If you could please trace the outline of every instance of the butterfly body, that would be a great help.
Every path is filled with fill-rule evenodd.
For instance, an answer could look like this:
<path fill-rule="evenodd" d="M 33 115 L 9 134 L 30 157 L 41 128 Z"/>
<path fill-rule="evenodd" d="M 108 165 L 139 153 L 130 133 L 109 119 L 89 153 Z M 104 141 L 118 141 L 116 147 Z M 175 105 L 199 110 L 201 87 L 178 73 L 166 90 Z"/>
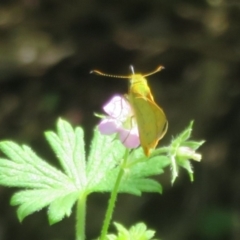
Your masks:
<path fill-rule="evenodd" d="M 122 78 L 126 78 L 130 79 L 130 83 L 129 90 L 127 97 L 131 107 L 138 126 L 140 141 L 142 147 L 146 156 L 150 156 L 151 149 L 155 149 L 159 141 L 165 134 L 167 130 L 168 124 L 166 117 L 163 111 L 155 102 L 145 77 L 153 74 L 159 71 L 164 68 L 160 65 L 155 71 L 145 75 L 139 74 L 134 73 L 133 67 L 131 67 L 133 74 L 129 76 L 118 76 L 106 74 L 99 71 L 95 70 L 93 72 L 100 75 L 111 77 Z"/>
<path fill-rule="evenodd" d="M 147 83 L 147 81 L 142 75 L 138 74 L 133 74 L 131 80 L 131 84 L 129 90 L 128 98 L 138 125 L 139 136 L 141 145 L 144 151 L 145 155 L 150 156 L 150 150 L 155 148 L 159 141 L 165 134 L 167 130 L 167 120 L 165 115 L 163 111 L 155 102 L 150 89 Z"/>

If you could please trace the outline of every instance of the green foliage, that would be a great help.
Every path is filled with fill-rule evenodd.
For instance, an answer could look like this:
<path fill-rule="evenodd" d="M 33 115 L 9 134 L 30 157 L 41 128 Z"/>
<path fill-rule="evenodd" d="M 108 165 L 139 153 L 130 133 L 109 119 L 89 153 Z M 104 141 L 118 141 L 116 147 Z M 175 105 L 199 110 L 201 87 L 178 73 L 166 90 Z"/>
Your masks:
<path fill-rule="evenodd" d="M 0 142 L 0 149 L 8 158 L 0 158 L 0 184 L 5 186 L 23 188 L 23 189 L 13 195 L 10 204 L 18 206 L 17 214 L 20 222 L 27 216 L 48 206 L 48 216 L 50 224 L 56 223 L 66 216 L 70 216 L 73 205 L 82 196 L 86 196 L 93 192 L 111 192 L 114 186 L 118 174 L 122 166 L 121 163 L 126 150 L 119 140 L 116 140 L 114 135 L 110 136 L 101 135 L 98 130 L 95 129 L 90 152 L 86 162 L 84 149 L 83 130 L 79 127 L 73 129 L 69 123 L 59 118 L 57 125 L 57 132 L 47 131 L 45 136 L 56 155 L 63 171 L 57 169 L 35 154 L 31 148 L 25 145 L 21 146 L 11 141 L 4 141 Z M 138 148 L 129 155 L 129 164 L 124 169 L 124 174 L 119 187 L 118 192 L 122 192 L 139 195 L 143 192 L 162 192 L 162 186 L 156 181 L 148 177 L 163 173 L 163 168 L 169 164 L 169 158 L 164 156 L 154 156 L 148 160 L 146 158 Z"/>
<path fill-rule="evenodd" d="M 201 160 L 201 156 L 200 154 L 195 152 L 204 142 L 205 141 L 193 141 L 188 139 L 192 136 L 191 135 L 193 125 L 193 121 L 191 121 L 188 127 L 174 139 L 172 141 L 170 146 L 169 147 L 169 156 L 171 161 L 172 173 L 172 183 L 175 183 L 174 182 L 178 176 L 178 166 L 180 166 L 186 169 L 189 174 L 191 182 L 192 180 L 193 182 L 193 172 L 190 160 L 200 161 Z"/>
<path fill-rule="evenodd" d="M 150 177 L 158 175 L 163 173 L 163 169 L 167 166 L 171 166 L 172 172 L 172 184 L 178 176 L 179 167 L 186 169 L 193 181 L 193 171 L 190 162 L 191 159 L 197 161 L 201 161 L 201 155 L 195 152 L 203 143 L 203 141 L 198 142 L 189 140 L 191 134 L 193 122 L 177 137 L 171 141 L 170 146 L 159 148 L 152 152 L 151 157 L 146 157 L 141 147 L 131 151 L 125 148 L 115 135 L 103 135 L 95 128 L 94 134 L 89 154 L 86 158 L 84 146 L 84 134 L 82 128 L 78 127 L 74 129 L 69 123 L 59 118 L 57 125 L 57 132 L 49 131 L 45 132 L 45 136 L 50 146 L 54 152 L 60 164 L 62 170 L 57 169 L 38 156 L 31 148 L 25 145 L 19 145 L 11 141 L 4 141 L 0 142 L 0 149 L 6 156 L 6 158 L 0 158 L 0 184 L 5 186 L 23 188 L 12 196 L 11 203 L 14 206 L 18 206 L 17 213 L 20 222 L 27 216 L 48 206 L 48 215 L 49 223 L 53 224 L 61 220 L 66 216 L 70 216 L 73 206 L 77 202 L 77 213 L 76 236 L 78 240 L 84 239 L 84 226 L 87 196 L 93 192 L 111 192 L 108 209 L 106 215 L 101 234 L 101 239 L 116 240 L 148 240 L 152 239 L 154 235 L 154 231 L 148 230 L 144 224 L 140 223 L 133 226 L 128 230 L 116 222 L 115 225 L 118 231 L 117 235 L 106 235 L 111 219 L 118 193 L 127 193 L 139 196 L 144 192 L 151 192 L 162 193 L 162 187 L 160 183 Z"/>
<path fill-rule="evenodd" d="M 10 141 L 2 141 L 0 144 L 0 148 L 4 154 L 8 157 L 8 159 L 0 158 L 0 184 L 5 186 L 25 188 L 26 189 L 14 194 L 11 200 L 11 205 L 19 205 L 17 212 L 20 221 L 33 212 L 38 211 L 44 207 L 49 206 L 48 217 L 49 215 L 49 222 L 52 224 L 59 221 L 65 216 L 69 216 L 73 205 L 83 191 L 85 191 L 84 180 L 84 171 L 82 171 L 82 175 L 78 173 L 80 168 L 84 167 L 85 161 L 83 146 L 83 133 L 81 128 L 76 128 L 75 133 L 68 123 L 60 119 L 57 124 L 58 134 L 51 132 L 46 132 L 46 136 L 57 156 L 65 172 L 62 172 L 53 167 L 38 156 L 27 146 L 25 145 L 20 146 Z"/>
<path fill-rule="evenodd" d="M 115 226 L 118 232 L 117 235 L 111 234 L 107 235 L 107 240 L 151 240 L 151 239 L 153 240 L 154 234 L 155 236 L 155 231 L 151 230 L 148 230 L 145 224 L 143 223 L 138 223 L 133 226 L 129 229 L 127 229 L 122 225 L 118 223 L 114 223 Z"/>

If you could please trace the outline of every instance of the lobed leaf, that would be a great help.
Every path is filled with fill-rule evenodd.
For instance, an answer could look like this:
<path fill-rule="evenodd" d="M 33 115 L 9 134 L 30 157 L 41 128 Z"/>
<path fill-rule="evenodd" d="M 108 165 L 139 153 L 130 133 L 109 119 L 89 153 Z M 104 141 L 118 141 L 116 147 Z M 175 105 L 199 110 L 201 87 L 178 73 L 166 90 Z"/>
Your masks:
<path fill-rule="evenodd" d="M 19 205 L 17 212 L 20 222 L 28 215 L 45 207 L 49 206 L 48 216 L 51 224 L 59 221 L 65 216 L 69 216 L 72 208 L 81 193 L 86 192 L 85 156 L 83 140 L 83 133 L 82 129 L 78 127 L 74 131 L 70 124 L 63 120 L 59 119 L 57 125 L 58 133 L 47 132 L 46 135 L 50 144 L 54 150 L 66 173 L 65 174 L 46 162 L 34 153 L 31 148 L 25 145 L 21 146 L 11 141 L 4 141 L 0 142 L 0 150 L 10 159 L 0 158 L 0 184 L 7 186 L 16 187 L 28 188 L 28 190 L 23 190 L 14 194 L 11 200 L 11 205 Z"/>
<path fill-rule="evenodd" d="M 59 118 L 57 125 L 57 134 L 51 131 L 44 132 L 48 141 L 55 153 L 61 165 L 65 172 L 69 177 L 69 178 L 74 179 L 77 186 L 82 187 L 86 184 L 85 167 L 85 155 L 83 135 L 83 130 L 79 127 L 74 130 L 69 123 Z M 80 172 L 81 170 L 81 174 L 79 174 Z"/>
<path fill-rule="evenodd" d="M 90 152 L 87 163 L 87 168 L 86 168 L 88 183 L 88 188 L 96 189 L 95 186 L 97 185 L 107 177 L 110 171 L 116 168 L 120 164 L 124 154 L 126 150 L 120 141 L 115 139 L 115 135 L 106 136 L 101 134 L 97 129 L 95 129 Z"/>
<path fill-rule="evenodd" d="M 53 224 L 61 220 L 66 216 L 69 217 L 71 213 L 73 205 L 77 200 L 79 198 L 80 192 L 73 192 L 66 195 L 66 194 L 61 197 L 58 198 L 52 202 L 51 203 L 49 207 L 48 216 L 49 214 L 49 220 L 50 224 Z"/>
<path fill-rule="evenodd" d="M 41 189 L 35 190 L 25 190 L 15 193 L 11 199 L 11 205 L 16 206 L 14 205 L 19 205 L 17 212 L 18 217 L 21 222 L 26 216 L 27 216 L 33 213 L 34 212 L 38 211 L 47 206 L 57 199 L 64 197 L 62 196 L 66 196 L 70 193 L 65 193 L 67 192 L 62 189 Z M 59 221 L 62 219 L 58 219 Z"/>
<path fill-rule="evenodd" d="M 155 231 L 151 230 L 148 230 L 145 224 L 143 223 L 138 223 L 127 229 L 122 225 L 118 223 L 115 222 L 114 224 L 116 229 L 117 229 L 117 234 L 111 234 L 107 235 L 107 240 L 148 240 L 154 239 L 153 238 L 155 234 Z"/>

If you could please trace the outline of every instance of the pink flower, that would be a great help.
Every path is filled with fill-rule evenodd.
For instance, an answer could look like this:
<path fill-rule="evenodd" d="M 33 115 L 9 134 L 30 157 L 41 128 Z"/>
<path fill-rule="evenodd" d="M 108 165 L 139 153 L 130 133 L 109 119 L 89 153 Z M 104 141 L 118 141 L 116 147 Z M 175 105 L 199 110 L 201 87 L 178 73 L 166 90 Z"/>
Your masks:
<path fill-rule="evenodd" d="M 137 125 L 134 118 L 133 117 L 133 113 L 131 107 L 127 101 L 122 97 L 118 96 L 114 96 L 103 108 L 104 110 L 107 114 L 106 118 L 105 118 L 99 123 L 98 128 L 101 133 L 105 135 L 110 135 L 116 133 L 117 133 L 120 140 L 126 148 L 135 148 L 139 146 L 140 144 L 139 135 Z"/>

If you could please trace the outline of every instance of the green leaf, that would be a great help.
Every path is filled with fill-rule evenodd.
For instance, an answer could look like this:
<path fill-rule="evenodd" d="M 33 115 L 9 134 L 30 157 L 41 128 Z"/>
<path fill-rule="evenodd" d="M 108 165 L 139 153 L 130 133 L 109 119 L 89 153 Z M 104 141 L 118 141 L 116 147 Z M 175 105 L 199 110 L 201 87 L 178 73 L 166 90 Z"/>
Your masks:
<path fill-rule="evenodd" d="M 179 166 L 180 166 L 186 169 L 189 175 L 190 179 L 191 182 L 192 180 L 193 182 L 194 178 L 193 172 L 194 174 L 191 163 L 192 162 L 188 161 L 184 160 L 186 161 L 178 161 Z"/>
<path fill-rule="evenodd" d="M 157 156 L 146 161 L 142 161 L 130 166 L 129 168 L 125 168 L 125 173 L 121 181 L 120 186 L 118 191 L 121 192 L 133 194 L 139 196 L 144 192 L 154 192 L 161 193 L 162 189 L 161 185 L 157 181 L 147 178 L 148 177 L 156 175 L 159 175 L 163 173 L 163 169 L 166 165 L 166 162 L 170 162 L 168 158 L 163 156 Z M 120 165 L 114 167 L 111 171 L 108 171 L 104 178 L 93 188 L 93 191 L 100 192 L 107 192 L 112 190 L 115 183 L 117 175 L 120 169 Z"/>
<path fill-rule="evenodd" d="M 149 179 L 148 177 L 162 174 L 164 172 L 163 169 L 166 165 L 166 162 L 170 162 L 168 158 L 164 156 L 156 156 L 146 161 L 140 162 L 131 166 L 130 167 L 125 169 L 125 174 L 121 182 L 119 190 L 121 192 L 128 192 L 134 194 L 139 195 L 143 192 L 155 192 L 160 193 L 162 192 L 162 188 L 160 184 L 156 181 L 152 179 Z"/>
<path fill-rule="evenodd" d="M 110 240 L 149 240 L 153 239 L 154 235 L 155 235 L 155 231 L 151 230 L 148 230 L 145 224 L 143 223 L 138 223 L 127 229 L 122 225 L 118 223 L 114 222 L 114 224 L 117 230 L 117 234 L 116 235 L 112 234 L 107 235 L 107 239 Z"/>
<path fill-rule="evenodd" d="M 59 221 L 65 216 L 70 216 L 71 209 L 80 195 L 87 191 L 86 188 L 87 181 L 85 171 L 85 158 L 83 136 L 83 132 L 81 128 L 77 127 L 74 131 L 70 124 L 63 120 L 59 119 L 57 123 L 57 133 L 47 131 L 46 136 L 49 142 L 56 154 L 66 174 L 53 167 L 34 153 L 31 148 L 25 145 L 21 146 L 11 141 L 4 141 L 0 142 L 0 149 L 9 159 L 0 158 L 0 184 L 6 186 L 28 188 L 14 194 L 11 200 L 11 205 L 19 205 L 17 212 L 20 222 L 28 215 L 45 207 L 49 206 L 48 217 L 51 224 Z"/>
<path fill-rule="evenodd" d="M 77 200 L 79 197 L 79 192 L 73 192 L 66 195 L 66 194 L 63 196 L 58 198 L 50 204 L 49 210 L 48 215 L 49 213 L 49 220 L 50 224 L 53 224 L 59 221 L 59 219 L 61 219 L 65 217 L 65 216 L 69 217 L 71 213 L 73 205 Z"/>
<path fill-rule="evenodd" d="M 149 159 L 149 160 L 138 162 L 140 163 L 134 164 L 132 167 L 130 164 L 129 171 L 130 171 L 132 176 L 135 177 L 144 177 L 158 175 L 163 173 L 163 170 L 165 166 L 169 163 L 169 158 L 165 156 L 156 156 L 152 158 Z M 128 170 L 127 167 L 126 170 Z"/>
<path fill-rule="evenodd" d="M 191 121 L 189 124 L 189 125 L 178 137 L 181 142 L 183 142 L 190 138 L 191 134 L 194 121 Z"/>
<path fill-rule="evenodd" d="M 125 180 L 124 184 L 120 185 L 120 187 L 119 191 L 121 192 L 130 193 L 139 196 L 143 193 L 141 192 L 151 192 L 162 193 L 162 187 L 160 183 L 155 180 L 146 178 L 135 178 L 137 179 L 131 178 L 133 179 L 129 179 Z"/>
<path fill-rule="evenodd" d="M 18 217 L 21 222 L 26 216 L 27 216 L 33 213 L 34 212 L 38 211 L 47 206 L 55 201 L 56 201 L 63 198 L 63 197 L 72 196 L 72 194 L 70 193 L 66 193 L 64 190 L 60 189 L 39 189 L 37 190 L 26 190 L 15 193 L 11 199 L 11 205 L 15 206 L 16 205 L 20 205 L 17 211 Z M 58 209 L 59 212 L 63 212 L 65 213 L 58 217 L 60 218 L 55 218 L 57 223 L 57 221 L 60 221 L 66 214 L 68 217 L 66 208 L 63 204 L 60 209 Z M 75 192 L 76 195 L 79 192 Z"/>
<path fill-rule="evenodd" d="M 192 150 L 196 150 L 202 145 L 204 145 L 202 144 L 206 141 L 198 141 L 200 142 L 194 141 L 186 141 L 185 143 L 184 141 L 184 146 L 191 148 Z"/>
<path fill-rule="evenodd" d="M 48 188 L 53 186 L 56 187 L 69 187 L 70 184 L 72 188 L 76 188 L 75 187 L 70 179 L 61 172 L 47 163 L 41 159 L 28 147 L 24 145 L 22 147 L 10 141 L 4 141 L 0 143 L 0 148 L 11 160 L 0 158 L 0 184 L 7 186 L 15 187 L 36 188 L 40 188 L 44 187 Z"/>
<path fill-rule="evenodd" d="M 155 235 L 155 231 L 151 230 L 147 230 L 147 228 L 145 224 L 143 223 L 139 223 L 135 225 L 130 228 L 130 231 L 131 235 L 136 237 L 137 239 L 137 237 L 141 239 L 150 239 Z"/>
<path fill-rule="evenodd" d="M 58 158 L 60 163 L 65 172 L 69 177 L 69 178 L 74 179 L 78 187 L 82 187 L 86 184 L 85 167 L 85 155 L 83 135 L 83 130 L 79 127 L 74 130 L 69 123 L 59 118 L 57 125 L 57 134 L 51 131 L 46 131 L 45 135 L 48 141 L 55 153 Z M 79 174 L 81 170 L 81 175 Z"/>
<path fill-rule="evenodd" d="M 202 157 L 200 153 L 194 152 L 205 142 L 203 141 L 197 141 L 189 140 L 192 131 L 193 121 L 191 121 L 188 127 L 174 139 L 173 140 L 169 148 L 169 157 L 171 161 L 172 173 L 172 178 L 171 182 L 174 183 L 174 182 L 178 176 L 178 170 L 179 170 L 178 166 L 182 167 L 186 169 L 190 177 L 190 180 L 193 181 L 193 171 L 191 165 L 190 160 L 200 161 Z"/>
<path fill-rule="evenodd" d="M 125 148 L 119 140 L 117 140 L 115 135 L 106 136 L 101 134 L 97 129 L 95 129 L 90 152 L 87 163 L 87 170 L 88 188 L 96 191 L 96 185 L 99 185 L 107 177 L 110 172 L 116 168 L 118 168 L 121 161 L 125 152 Z"/>

